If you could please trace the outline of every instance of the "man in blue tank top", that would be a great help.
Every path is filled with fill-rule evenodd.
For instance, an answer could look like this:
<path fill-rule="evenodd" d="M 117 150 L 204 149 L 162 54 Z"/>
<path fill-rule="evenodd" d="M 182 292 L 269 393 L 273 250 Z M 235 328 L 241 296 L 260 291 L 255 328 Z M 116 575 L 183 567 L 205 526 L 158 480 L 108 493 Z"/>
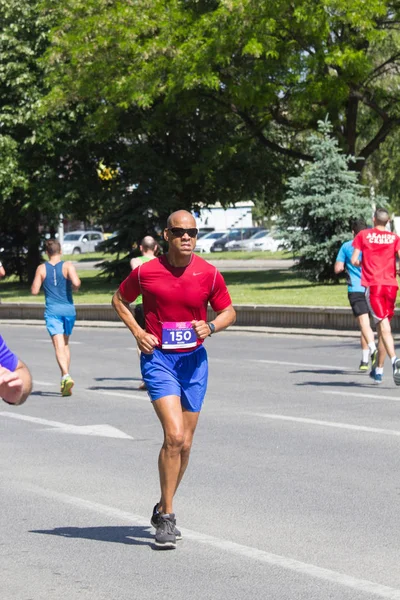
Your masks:
<path fill-rule="evenodd" d="M 68 261 L 61 261 L 61 246 L 57 240 L 51 239 L 46 242 L 46 250 L 49 260 L 38 267 L 31 288 L 32 295 L 37 295 L 43 283 L 45 298 L 45 310 L 44 315 L 47 329 L 51 337 L 55 351 L 56 357 L 61 373 L 61 396 L 70 396 L 74 382 L 69 372 L 70 368 L 70 359 L 69 337 L 72 332 L 76 317 L 76 312 L 71 293 L 79 289 L 81 282 L 72 263 Z"/>

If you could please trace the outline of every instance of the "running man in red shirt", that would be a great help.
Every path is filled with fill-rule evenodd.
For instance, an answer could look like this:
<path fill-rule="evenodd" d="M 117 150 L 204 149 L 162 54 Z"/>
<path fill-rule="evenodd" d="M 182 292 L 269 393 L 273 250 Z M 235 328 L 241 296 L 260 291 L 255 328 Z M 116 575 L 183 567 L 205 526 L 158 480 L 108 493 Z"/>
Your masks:
<path fill-rule="evenodd" d="M 170 214 L 163 237 L 169 244 L 168 253 L 139 266 L 121 284 L 112 301 L 115 310 L 134 336 L 141 351 L 141 372 L 154 408 L 163 428 L 164 440 L 159 456 L 159 469 L 161 498 L 154 508 L 151 523 L 156 530 L 155 542 L 158 547 L 176 548 L 176 540 L 181 538 L 173 510 L 173 498 L 186 469 L 194 434 L 206 391 L 208 374 L 207 354 L 203 344 L 205 338 L 226 328 L 235 322 L 236 314 L 223 278 L 217 269 L 194 253 L 198 231 L 194 217 L 188 212 L 181 210 Z M 128 306 L 142 293 L 145 322 L 145 329 L 139 326 Z M 216 318 L 207 323 L 207 309 L 208 301 L 216 314 Z"/>
<path fill-rule="evenodd" d="M 394 383 L 400 386 L 400 360 L 396 356 L 390 322 L 394 314 L 398 284 L 396 276 L 396 257 L 400 257 L 400 237 L 393 233 L 386 230 L 386 226 L 389 221 L 389 214 L 386 209 L 378 208 L 373 216 L 374 228 L 360 231 L 353 241 L 354 251 L 350 262 L 356 266 L 360 265 L 359 256 L 362 251 L 362 275 L 361 282 L 366 288 L 366 296 L 372 316 L 376 324 L 379 337 L 383 343 L 392 363 Z M 376 367 L 372 366 L 371 375 L 373 378 L 378 369 L 379 374 L 383 374 L 383 365 Z"/>

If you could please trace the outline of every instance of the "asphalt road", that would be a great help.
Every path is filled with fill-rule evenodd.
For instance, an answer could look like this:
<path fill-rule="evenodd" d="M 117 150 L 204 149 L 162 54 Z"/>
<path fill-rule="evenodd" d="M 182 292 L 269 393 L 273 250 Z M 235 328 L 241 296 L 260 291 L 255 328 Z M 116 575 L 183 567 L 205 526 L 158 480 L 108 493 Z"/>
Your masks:
<path fill-rule="evenodd" d="M 359 352 L 356 339 L 268 335 L 258 333 L 226 332 L 207 340 L 210 362 L 209 391 L 197 431 L 188 472 L 177 495 L 175 509 L 184 538 L 173 551 L 156 551 L 149 522 L 152 507 L 158 498 L 157 458 L 161 437 L 159 425 L 145 393 L 137 391 L 140 375 L 133 341 L 126 329 L 76 328 L 72 340 L 74 396 L 62 399 L 58 392 L 59 379 L 51 344 L 43 327 L 2 325 L 1 333 L 31 368 L 36 387 L 23 407 L 0 406 L 0 458 L 1 474 L 0 547 L 1 565 L 0 594 L 2 600 L 218 599 L 319 600 L 400 599 L 399 538 L 400 389 L 394 386 L 387 365 L 384 384 L 377 388 L 366 374 L 358 373 Z"/>

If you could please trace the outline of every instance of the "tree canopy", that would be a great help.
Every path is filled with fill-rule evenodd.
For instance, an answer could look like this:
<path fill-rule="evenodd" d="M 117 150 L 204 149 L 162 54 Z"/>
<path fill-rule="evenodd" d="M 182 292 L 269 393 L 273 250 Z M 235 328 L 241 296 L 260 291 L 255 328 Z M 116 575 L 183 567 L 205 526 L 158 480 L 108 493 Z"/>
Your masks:
<path fill-rule="evenodd" d="M 223 112 L 231 117 L 265 148 L 288 157 L 312 160 L 304 148 L 304 133 L 317 129 L 317 122 L 328 114 L 336 137 L 344 151 L 360 158 L 353 167 L 361 172 L 365 162 L 399 124 L 399 97 L 398 72 L 400 57 L 400 3 L 392 0 L 285 0 L 139 0 L 122 2 L 106 0 L 74 0 L 57 9 L 58 3 L 49 0 L 48 5 L 58 12 L 58 23 L 53 35 L 53 44 L 49 57 L 55 68 L 52 75 L 53 89 L 51 95 L 53 104 L 82 98 L 102 97 L 96 118 L 111 120 L 115 110 L 125 110 L 134 104 L 146 110 L 158 102 L 182 103 L 182 93 L 192 92 L 196 99 L 205 98 L 209 103 L 209 111 Z"/>

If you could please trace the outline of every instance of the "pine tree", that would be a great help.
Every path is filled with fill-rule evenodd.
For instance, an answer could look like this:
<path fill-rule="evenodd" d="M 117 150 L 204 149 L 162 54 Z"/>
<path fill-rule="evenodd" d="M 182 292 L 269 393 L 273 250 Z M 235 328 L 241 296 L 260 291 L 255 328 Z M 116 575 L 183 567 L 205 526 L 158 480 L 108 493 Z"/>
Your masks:
<path fill-rule="evenodd" d="M 358 217 L 370 221 L 372 212 L 371 203 L 366 194 L 366 189 L 358 181 L 358 174 L 349 168 L 349 164 L 355 158 L 344 155 L 338 147 L 338 142 L 331 135 L 332 127 L 328 119 L 318 122 L 319 135 L 315 134 L 309 137 L 310 152 L 314 159 L 313 163 L 306 165 L 301 175 L 290 178 L 286 198 L 283 203 L 283 214 L 278 223 L 280 233 L 287 245 L 299 259 L 298 267 L 309 280 L 321 282 L 333 280 L 333 266 L 340 245 L 352 237 L 350 222 Z"/>

